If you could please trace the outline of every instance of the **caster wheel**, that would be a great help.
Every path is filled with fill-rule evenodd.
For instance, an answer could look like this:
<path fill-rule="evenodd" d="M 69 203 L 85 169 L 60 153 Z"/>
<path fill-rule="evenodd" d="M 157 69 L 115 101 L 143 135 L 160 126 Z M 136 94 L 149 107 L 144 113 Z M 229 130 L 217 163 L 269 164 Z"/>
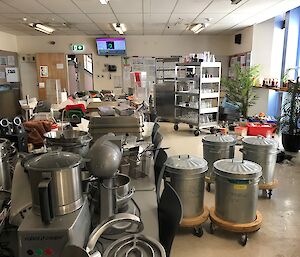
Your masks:
<path fill-rule="evenodd" d="M 200 135 L 200 131 L 199 130 L 195 130 L 194 133 L 195 136 L 199 136 Z"/>
<path fill-rule="evenodd" d="M 188 127 L 192 129 L 193 127 L 193 125 L 188 125 L 190 126 Z"/>
<path fill-rule="evenodd" d="M 178 131 L 178 127 L 179 129 L 178 124 L 175 124 L 174 126 L 174 130 L 177 131 Z"/>
<path fill-rule="evenodd" d="M 246 246 L 248 239 L 248 235 L 246 234 L 242 234 L 240 238 L 240 239 L 239 243 L 243 246 Z"/>
<path fill-rule="evenodd" d="M 211 191 L 211 185 L 212 184 L 208 183 L 206 185 L 206 191 L 209 192 Z"/>
<path fill-rule="evenodd" d="M 215 128 L 213 127 L 210 128 L 210 133 L 213 134 L 216 132 Z"/>
<path fill-rule="evenodd" d="M 268 199 L 271 199 L 272 197 L 272 190 L 269 190 L 267 194 L 268 194 Z"/>
<path fill-rule="evenodd" d="M 198 237 L 199 237 L 199 238 L 203 236 L 203 231 L 202 227 L 196 227 L 195 229 L 194 227 L 193 234 Z"/>
<path fill-rule="evenodd" d="M 216 229 L 214 223 L 211 222 L 210 225 L 210 233 L 213 234 L 214 234 Z"/>

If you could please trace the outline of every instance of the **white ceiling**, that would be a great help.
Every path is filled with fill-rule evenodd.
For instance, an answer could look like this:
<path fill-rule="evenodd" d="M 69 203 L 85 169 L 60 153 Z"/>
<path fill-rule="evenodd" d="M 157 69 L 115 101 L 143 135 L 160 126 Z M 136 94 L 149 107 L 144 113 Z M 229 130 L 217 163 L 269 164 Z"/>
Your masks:
<path fill-rule="evenodd" d="M 204 22 L 206 18 L 211 18 L 210 25 L 200 34 L 228 34 L 281 14 L 300 5 L 300 0 L 242 0 L 238 5 L 232 5 L 230 0 L 110 0 L 109 5 L 101 5 L 98 0 L 0 0 L 0 31 L 6 32 L 17 35 L 44 35 L 34 30 L 26 24 L 30 22 L 38 22 L 50 25 L 56 29 L 53 35 L 117 35 L 108 23 L 118 22 L 126 24 L 128 30 L 126 35 L 173 35 L 192 34 L 192 32 L 187 30 L 187 26 L 193 23 Z M 24 17 L 28 18 L 26 22 L 22 21 Z"/>

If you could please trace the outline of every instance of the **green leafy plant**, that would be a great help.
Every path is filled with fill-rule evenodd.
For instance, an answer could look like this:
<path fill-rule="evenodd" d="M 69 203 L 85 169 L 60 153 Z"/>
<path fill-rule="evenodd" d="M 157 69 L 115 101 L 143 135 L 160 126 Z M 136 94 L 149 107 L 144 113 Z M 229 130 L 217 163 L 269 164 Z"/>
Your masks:
<path fill-rule="evenodd" d="M 254 105 L 256 103 L 257 97 L 253 91 L 253 89 L 258 82 L 259 72 L 259 66 L 257 65 L 252 67 L 246 68 L 242 68 L 237 63 L 234 67 L 234 74 L 233 78 L 222 79 L 222 84 L 225 88 L 228 99 L 234 103 L 237 103 L 240 111 L 243 117 L 247 117 L 249 107 Z"/>
<path fill-rule="evenodd" d="M 282 107 L 282 114 L 280 118 L 279 119 L 279 124 L 278 124 L 280 127 L 282 132 L 285 133 L 292 135 L 300 135 L 300 125 L 299 127 L 300 119 L 300 81 L 299 76 L 296 81 L 288 80 L 288 94 L 285 98 L 285 100 Z"/>

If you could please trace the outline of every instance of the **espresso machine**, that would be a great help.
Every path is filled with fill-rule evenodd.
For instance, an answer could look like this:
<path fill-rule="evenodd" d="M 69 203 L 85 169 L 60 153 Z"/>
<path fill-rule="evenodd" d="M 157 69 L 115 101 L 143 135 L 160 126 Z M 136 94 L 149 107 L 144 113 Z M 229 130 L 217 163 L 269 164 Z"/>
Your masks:
<path fill-rule="evenodd" d="M 80 168 L 81 158 L 79 155 L 68 152 L 50 152 L 32 158 L 25 163 L 25 168 L 28 172 L 32 198 L 32 209 L 22 222 L 18 230 L 19 256 L 23 257 L 28 256 L 47 256 L 60 257 L 63 249 L 67 244 L 75 245 L 82 248 L 86 243 L 90 232 L 91 220 L 88 200 L 82 193 Z"/>

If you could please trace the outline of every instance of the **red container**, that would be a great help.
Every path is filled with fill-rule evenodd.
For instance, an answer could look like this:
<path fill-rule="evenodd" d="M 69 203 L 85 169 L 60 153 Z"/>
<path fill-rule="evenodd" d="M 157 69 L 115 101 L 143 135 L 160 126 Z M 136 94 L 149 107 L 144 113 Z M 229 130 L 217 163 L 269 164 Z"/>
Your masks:
<path fill-rule="evenodd" d="M 247 133 L 248 136 L 255 136 L 260 135 L 266 137 L 271 135 L 275 132 L 276 128 L 271 125 L 267 124 L 248 123 L 247 123 L 248 132 Z"/>

